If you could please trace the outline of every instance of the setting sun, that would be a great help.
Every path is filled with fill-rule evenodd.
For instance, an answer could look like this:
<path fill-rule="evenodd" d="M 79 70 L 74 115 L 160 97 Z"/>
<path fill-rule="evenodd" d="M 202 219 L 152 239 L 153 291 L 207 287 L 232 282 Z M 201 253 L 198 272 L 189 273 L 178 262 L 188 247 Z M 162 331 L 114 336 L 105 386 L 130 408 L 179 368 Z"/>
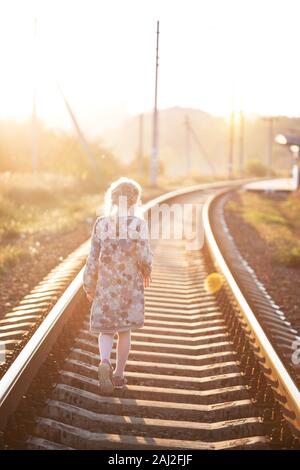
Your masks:
<path fill-rule="evenodd" d="M 262 114 L 299 114 L 299 107 L 296 99 L 300 72 L 290 44 L 297 40 L 299 4 L 295 1 L 227 1 L 187 1 L 184 5 L 178 1 L 151 2 L 141 1 L 80 1 L 75 2 L 59 1 L 24 2 L 14 0 L 6 3 L 6 9 L 1 12 L 0 25 L 2 67 L 0 97 L 2 118 L 26 119 L 31 114 L 33 86 L 36 81 L 38 115 L 50 126 L 66 127 L 70 125 L 56 87 L 57 79 L 81 117 L 81 121 L 86 131 L 93 134 L 120 121 L 124 116 L 152 109 L 153 97 L 155 21 L 159 18 L 161 23 L 159 107 L 164 108 L 176 105 L 197 108 L 216 114 L 228 115 L 231 109 L 233 91 L 235 108 Z M 34 41 L 34 18 L 37 18 L 37 33 Z"/>

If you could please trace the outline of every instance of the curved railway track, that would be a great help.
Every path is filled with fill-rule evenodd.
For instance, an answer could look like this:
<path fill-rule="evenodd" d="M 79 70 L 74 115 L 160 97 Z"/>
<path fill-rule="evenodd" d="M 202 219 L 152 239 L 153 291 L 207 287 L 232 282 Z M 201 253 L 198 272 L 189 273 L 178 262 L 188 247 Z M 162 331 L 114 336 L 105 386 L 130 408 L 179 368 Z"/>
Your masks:
<path fill-rule="evenodd" d="M 97 366 L 99 362 L 97 338 L 88 332 L 89 307 L 84 297 L 81 284 L 82 272 L 78 274 L 19 354 L 0 382 L 0 426 L 3 432 L 3 446 L 7 448 L 50 449 L 184 449 L 299 448 L 298 434 L 300 429 L 300 400 L 297 385 L 297 370 L 291 370 L 281 354 L 282 349 L 275 350 L 269 339 L 274 328 L 282 339 L 297 333 L 283 329 L 289 327 L 275 305 L 265 305 L 264 290 L 257 293 L 242 269 L 243 262 L 236 257 L 230 260 L 226 231 L 221 231 L 222 217 L 217 217 L 223 184 L 204 185 L 167 194 L 147 204 L 145 211 L 158 204 L 204 204 L 203 216 L 205 232 L 205 248 L 199 251 L 187 249 L 187 240 L 161 239 L 151 242 L 155 255 L 152 282 L 146 293 L 146 320 L 144 328 L 132 334 L 132 349 L 126 369 L 128 384 L 125 390 L 114 392 L 112 396 L 100 396 L 97 381 Z M 204 286 L 208 273 L 218 270 L 223 279 L 223 286 L 217 294 L 208 293 Z M 174 215 L 173 226 L 182 222 Z M 259 306 L 265 307 L 263 320 Z M 226 251 L 225 259 L 219 247 Z"/>

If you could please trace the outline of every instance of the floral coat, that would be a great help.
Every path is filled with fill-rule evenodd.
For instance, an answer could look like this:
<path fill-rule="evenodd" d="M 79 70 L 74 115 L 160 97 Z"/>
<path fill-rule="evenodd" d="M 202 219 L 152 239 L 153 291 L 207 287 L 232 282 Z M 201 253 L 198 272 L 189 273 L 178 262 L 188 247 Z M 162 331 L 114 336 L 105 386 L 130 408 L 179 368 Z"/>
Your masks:
<path fill-rule="evenodd" d="M 93 298 L 90 316 L 90 332 L 95 333 L 113 333 L 142 327 L 144 323 L 144 292 L 143 275 L 151 275 L 153 253 L 150 246 L 148 234 L 148 227 L 146 221 L 134 216 L 102 216 L 97 219 L 93 227 L 90 252 L 86 262 L 83 278 L 83 287 L 86 293 Z"/>

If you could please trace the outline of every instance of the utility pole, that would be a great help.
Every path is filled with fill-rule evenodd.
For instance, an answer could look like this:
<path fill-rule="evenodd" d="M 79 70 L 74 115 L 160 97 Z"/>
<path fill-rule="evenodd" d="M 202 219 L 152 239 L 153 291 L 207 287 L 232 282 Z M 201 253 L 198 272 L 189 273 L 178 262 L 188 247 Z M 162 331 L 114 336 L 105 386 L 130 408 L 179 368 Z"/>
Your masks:
<path fill-rule="evenodd" d="M 228 165 L 228 179 L 232 179 L 233 175 L 233 161 L 234 149 L 235 129 L 235 122 L 234 101 L 234 88 L 232 88 L 231 107 L 230 119 L 229 126 L 229 144 Z"/>
<path fill-rule="evenodd" d="M 185 143 L 186 163 L 186 176 L 188 177 L 190 176 L 191 168 L 191 164 L 190 145 L 190 125 L 188 116 L 186 116 L 185 118 L 185 122 L 186 138 Z"/>
<path fill-rule="evenodd" d="M 239 173 L 241 177 L 244 175 L 244 133 L 245 123 L 243 110 L 241 108 L 240 112 L 239 121 Z"/>
<path fill-rule="evenodd" d="M 144 148 L 144 115 L 141 113 L 139 116 L 139 137 L 138 156 L 138 172 L 139 176 L 142 176 L 143 172 L 143 168 Z"/>
<path fill-rule="evenodd" d="M 34 18 L 33 43 L 33 84 L 32 107 L 31 132 L 31 151 L 32 169 L 32 173 L 37 173 L 38 167 L 38 156 L 37 133 L 37 124 L 36 101 L 36 95 L 37 83 L 36 85 L 37 67 L 37 20 L 38 19 Z"/>
<path fill-rule="evenodd" d="M 157 21 L 156 44 L 156 54 L 155 77 L 155 95 L 154 100 L 153 123 L 153 139 L 152 143 L 151 166 L 151 185 L 156 188 L 157 183 L 158 149 L 158 119 L 157 100 L 158 78 L 158 70 L 159 62 L 158 64 L 159 56 L 159 21 Z"/>
<path fill-rule="evenodd" d="M 273 117 L 269 117 L 269 140 L 268 159 L 268 174 L 270 177 L 272 168 L 273 162 L 273 123 L 274 119 Z"/>
<path fill-rule="evenodd" d="M 263 118 L 269 125 L 268 128 L 268 149 L 267 164 L 268 176 L 272 176 L 273 158 L 273 140 L 274 136 L 273 127 L 273 123 L 278 120 L 278 117 L 273 116 L 270 116 Z"/>
<path fill-rule="evenodd" d="M 228 179 L 232 179 L 233 175 L 233 161 L 234 143 L 234 133 L 235 129 L 234 128 L 234 124 L 235 114 L 233 108 L 230 115 L 229 140 L 229 147 L 228 166 Z"/>

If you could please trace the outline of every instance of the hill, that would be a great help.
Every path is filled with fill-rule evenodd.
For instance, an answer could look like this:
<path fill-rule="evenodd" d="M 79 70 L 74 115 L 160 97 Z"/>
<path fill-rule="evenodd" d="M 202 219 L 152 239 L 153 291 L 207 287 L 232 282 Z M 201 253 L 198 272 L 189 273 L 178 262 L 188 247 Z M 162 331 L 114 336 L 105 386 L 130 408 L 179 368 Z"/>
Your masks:
<path fill-rule="evenodd" d="M 186 136 L 185 119 L 188 118 L 196 138 L 190 137 L 190 148 L 191 170 L 197 174 L 212 175 L 211 165 L 215 167 L 216 174 L 222 175 L 226 174 L 227 166 L 229 139 L 229 120 L 223 117 L 215 116 L 197 109 L 175 107 L 159 110 L 159 157 L 164 164 L 167 176 L 176 177 L 185 174 L 187 166 L 186 159 Z M 139 115 L 127 118 L 118 129 L 104 132 L 103 137 L 105 144 L 110 146 L 114 154 L 118 156 L 123 162 L 129 162 L 137 155 L 139 130 Z M 268 123 L 260 116 L 251 115 L 245 117 L 244 130 L 244 149 L 245 161 L 254 160 L 259 160 L 263 163 L 267 162 L 269 139 Z M 300 118 L 279 117 L 274 124 L 274 136 L 278 133 L 291 132 L 300 133 Z M 277 169 L 284 170 L 289 168 L 290 158 L 288 151 L 274 143 L 273 149 L 274 159 L 274 165 Z M 144 155 L 151 155 L 152 129 L 152 112 L 144 113 Z M 237 170 L 240 149 L 238 116 L 237 115 L 235 132 L 234 165 Z"/>

